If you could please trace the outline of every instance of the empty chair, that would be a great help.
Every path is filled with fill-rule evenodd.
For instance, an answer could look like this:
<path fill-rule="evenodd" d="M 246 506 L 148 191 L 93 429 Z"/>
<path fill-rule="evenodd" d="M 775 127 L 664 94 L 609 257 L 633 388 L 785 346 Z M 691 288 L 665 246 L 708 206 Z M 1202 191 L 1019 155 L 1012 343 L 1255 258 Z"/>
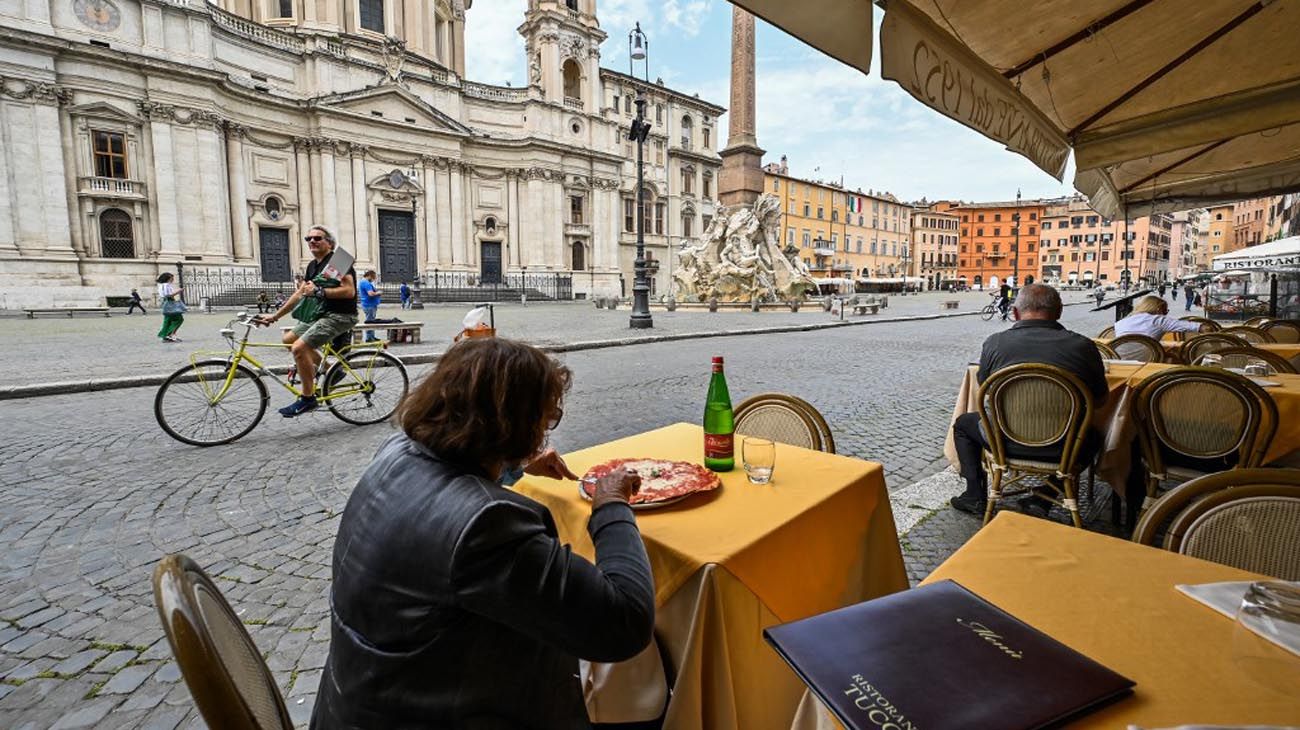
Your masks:
<path fill-rule="evenodd" d="M 1289 320 L 1273 320 L 1261 325 L 1261 329 L 1274 338 L 1274 341 L 1281 343 L 1300 343 L 1300 323 Z"/>
<path fill-rule="evenodd" d="M 1105 327 L 1097 336 L 1097 339 L 1109 340 L 1115 337 L 1115 329 L 1113 325 Z"/>
<path fill-rule="evenodd" d="M 803 399 L 791 395 L 775 393 L 765 393 L 748 397 L 734 409 L 735 432 L 829 453 L 835 453 L 835 446 L 829 425 L 815 407 Z"/>
<path fill-rule="evenodd" d="M 1300 469 L 1235 469 L 1199 477 L 1171 490 L 1154 503 L 1138 523 L 1132 540 L 1153 546 L 1167 523 L 1161 546 L 1172 551 L 1285 580 L 1300 580 Z"/>
<path fill-rule="evenodd" d="M 1285 358 L 1269 351 L 1248 347 L 1246 348 L 1228 348 L 1214 353 L 1222 358 L 1222 367 L 1242 369 L 1252 360 L 1261 360 L 1268 364 L 1273 373 L 1295 374 L 1297 372 L 1294 366 Z"/>
<path fill-rule="evenodd" d="M 1223 328 L 1218 323 L 1213 320 L 1203 317 L 1189 315 L 1178 318 L 1181 320 L 1193 322 L 1197 322 L 1210 332 L 1217 332 Z"/>
<path fill-rule="evenodd" d="M 1120 359 L 1119 355 L 1115 351 L 1107 342 L 1100 339 L 1094 339 L 1093 341 L 1101 355 L 1103 359 Z"/>
<path fill-rule="evenodd" d="M 293 725 L 272 674 L 239 618 L 213 582 L 199 566 L 185 555 L 173 554 L 163 558 L 155 568 L 152 579 L 155 604 L 165 633 L 183 677 L 208 727 L 247 730 L 291 729 Z"/>
<path fill-rule="evenodd" d="M 1190 363 L 1198 362 L 1203 355 L 1225 349 L 1249 347 L 1251 343 L 1234 336 L 1215 332 L 1211 333 L 1201 334 L 1187 339 L 1182 345 L 1179 351 L 1180 358 L 1183 362 Z"/>
<path fill-rule="evenodd" d="M 1270 396 L 1248 379 L 1223 370 L 1194 367 L 1177 367 L 1152 375 L 1137 387 L 1133 402 L 1133 413 L 1144 464 L 1147 493 L 1144 510 L 1154 502 L 1161 480 L 1184 481 L 1209 473 L 1232 468 L 1251 468 L 1259 465 L 1278 425 L 1278 410 Z"/>
<path fill-rule="evenodd" d="M 978 398 L 980 422 L 990 447 L 983 452 L 986 472 L 991 476 L 984 523 L 989 521 L 1004 491 L 1027 477 L 1052 477 L 1044 482 L 1058 497 L 1050 500 L 1068 510 L 1076 527 L 1083 526 L 1076 497 L 1080 473 L 1088 466 L 1092 455 L 1084 452 L 1094 405 L 1092 394 L 1079 378 L 1061 368 L 1044 364 L 1030 363 L 1007 367 L 994 372 L 981 387 Z M 1060 449 L 1060 457 L 1049 461 L 1009 456 L 1009 445 L 1021 451 L 1038 449 L 1051 450 Z"/>
<path fill-rule="evenodd" d="M 1249 319 L 1242 323 L 1242 326 L 1249 327 L 1260 327 L 1267 322 L 1271 321 L 1269 317 L 1257 316 Z"/>
<path fill-rule="evenodd" d="M 1222 329 L 1218 334 L 1220 334 L 1237 337 L 1251 344 L 1261 344 L 1274 342 L 1273 337 L 1260 328 L 1245 326 L 1236 326 Z"/>
<path fill-rule="evenodd" d="M 1130 334 L 1118 337 L 1110 341 L 1110 347 L 1123 359 L 1159 363 L 1165 360 L 1165 351 L 1159 341 L 1145 335 Z"/>

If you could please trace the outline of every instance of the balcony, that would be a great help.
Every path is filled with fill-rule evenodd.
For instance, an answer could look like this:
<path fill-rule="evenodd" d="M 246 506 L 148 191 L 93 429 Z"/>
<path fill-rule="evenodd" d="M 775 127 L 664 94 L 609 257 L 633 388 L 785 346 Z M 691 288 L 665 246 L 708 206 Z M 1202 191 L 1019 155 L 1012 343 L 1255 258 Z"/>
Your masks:
<path fill-rule="evenodd" d="M 814 255 L 820 257 L 834 257 L 837 253 L 835 249 L 830 247 L 818 247 L 814 249 Z"/>
<path fill-rule="evenodd" d="M 585 107 L 583 100 L 579 98 L 565 96 L 563 101 L 564 107 L 577 110 L 583 110 Z"/>
<path fill-rule="evenodd" d="M 579 222 L 566 222 L 564 228 L 566 236 L 572 236 L 591 237 L 591 229 L 589 225 Z"/>
<path fill-rule="evenodd" d="M 92 176 L 79 177 L 78 191 L 79 195 L 105 198 L 146 199 L 146 187 L 144 182 L 128 179 Z"/>

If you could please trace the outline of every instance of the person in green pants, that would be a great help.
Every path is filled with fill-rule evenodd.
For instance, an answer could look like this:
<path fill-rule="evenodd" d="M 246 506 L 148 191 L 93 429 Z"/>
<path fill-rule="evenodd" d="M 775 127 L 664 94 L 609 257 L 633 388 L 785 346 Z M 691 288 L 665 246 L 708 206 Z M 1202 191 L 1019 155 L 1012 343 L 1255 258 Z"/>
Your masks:
<path fill-rule="evenodd" d="M 184 289 L 173 286 L 174 275 L 169 272 L 165 272 L 157 278 L 158 294 L 163 313 L 163 323 L 157 335 L 162 342 L 174 343 L 182 341 L 175 334 L 184 322 L 185 305 L 180 296 Z"/>

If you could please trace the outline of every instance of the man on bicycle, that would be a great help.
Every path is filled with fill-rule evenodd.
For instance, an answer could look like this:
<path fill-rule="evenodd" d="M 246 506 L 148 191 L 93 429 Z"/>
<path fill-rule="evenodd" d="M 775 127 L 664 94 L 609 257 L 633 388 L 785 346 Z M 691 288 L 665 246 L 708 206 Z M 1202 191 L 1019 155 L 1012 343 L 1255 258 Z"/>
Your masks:
<path fill-rule="evenodd" d="M 300 322 L 290 331 L 285 333 L 283 340 L 290 348 L 302 386 L 302 396 L 292 404 L 278 410 L 286 418 L 295 417 L 319 407 L 315 393 L 315 374 L 322 357 L 319 349 L 342 334 L 351 332 L 357 321 L 357 294 L 355 269 L 351 268 L 340 278 L 338 286 L 322 287 L 313 281 L 327 265 L 333 253 L 336 242 L 332 233 L 324 227 L 312 226 L 305 238 L 313 258 L 307 265 L 304 279 L 295 293 L 271 317 L 257 316 L 253 321 L 262 326 L 269 326 L 288 314 L 304 297 L 315 297 L 321 300 L 323 314 L 313 322 Z"/>
<path fill-rule="evenodd" d="M 1012 288 L 1005 280 L 1001 284 L 999 290 L 998 309 L 1001 314 L 1002 321 L 1008 320 L 1011 306 L 1011 296 Z"/>

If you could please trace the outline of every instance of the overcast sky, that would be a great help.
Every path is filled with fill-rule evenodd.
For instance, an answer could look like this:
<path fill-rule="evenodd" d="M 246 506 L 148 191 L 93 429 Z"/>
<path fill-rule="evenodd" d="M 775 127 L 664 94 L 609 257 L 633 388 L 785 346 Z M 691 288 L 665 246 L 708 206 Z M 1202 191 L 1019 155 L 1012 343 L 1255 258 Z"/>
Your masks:
<path fill-rule="evenodd" d="M 759 20 L 757 34 L 757 108 L 759 144 L 767 151 L 764 162 L 774 162 L 786 154 L 792 175 L 845 182 L 851 188 L 886 190 L 904 199 L 1009 200 L 1020 187 L 1025 197 L 1052 197 L 1074 192 L 1015 153 L 920 104 L 893 82 L 880 79 L 878 43 L 874 43 L 873 71 L 867 76 L 822 54 Z M 627 33 L 638 20 L 650 41 L 650 77 L 662 77 L 670 87 L 728 107 L 731 5 L 724 0 L 597 0 L 597 18 L 609 37 L 602 47 L 602 66 L 627 72 Z M 467 14 L 467 76 L 482 83 L 524 85 L 526 71 L 522 38 L 516 31 L 524 16 L 527 0 L 477 0 Z M 725 138 L 726 116 L 719 121 Z M 883 12 L 876 8 L 876 26 Z"/>

